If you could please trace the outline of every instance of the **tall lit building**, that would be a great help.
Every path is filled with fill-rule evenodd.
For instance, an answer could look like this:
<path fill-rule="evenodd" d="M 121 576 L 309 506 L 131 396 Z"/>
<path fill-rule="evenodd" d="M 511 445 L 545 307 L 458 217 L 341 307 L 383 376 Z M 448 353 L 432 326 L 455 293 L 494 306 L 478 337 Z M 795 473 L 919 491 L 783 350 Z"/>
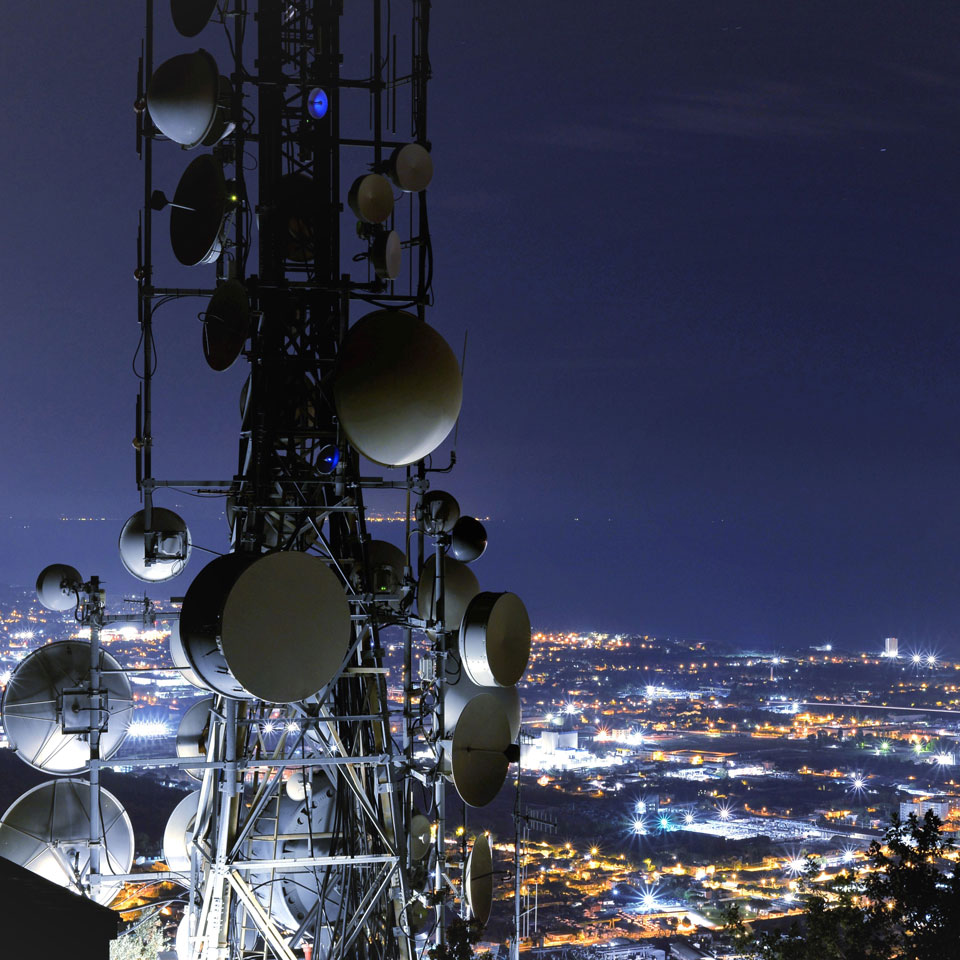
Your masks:
<path fill-rule="evenodd" d="M 884 643 L 884 649 L 883 656 L 891 658 L 896 658 L 898 655 L 898 639 L 895 637 L 886 637 Z"/>

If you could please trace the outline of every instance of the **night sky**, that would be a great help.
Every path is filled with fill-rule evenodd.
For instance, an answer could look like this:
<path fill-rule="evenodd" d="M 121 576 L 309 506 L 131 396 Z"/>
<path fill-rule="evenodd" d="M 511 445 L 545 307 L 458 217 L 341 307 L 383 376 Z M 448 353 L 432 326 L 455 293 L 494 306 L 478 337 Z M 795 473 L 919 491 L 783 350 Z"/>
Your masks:
<path fill-rule="evenodd" d="M 446 484 L 466 511 L 489 517 L 490 548 L 475 568 L 485 589 L 512 589 L 526 599 L 536 628 L 642 631 L 774 649 L 824 641 L 873 650 L 890 634 L 904 643 L 960 653 L 960 337 L 959 332 L 960 6 L 946 0 L 525 0 L 434 4 L 430 130 L 437 173 L 429 192 L 436 265 L 436 305 L 429 318 L 459 353 L 469 331 L 457 468 Z M 135 75 L 142 5 L 121 0 L 92 4 L 7 2 L 1 47 L 4 339 L 0 357 L 3 516 L 0 582 L 31 584 L 41 566 L 59 560 L 104 577 L 114 595 L 139 589 L 115 557 L 118 528 L 138 506 L 133 474 L 136 321 L 135 232 L 143 176 L 134 149 Z M 159 319 L 155 473 L 160 477 L 229 478 L 236 467 L 237 398 L 246 370 L 214 375 L 203 363 L 195 302 L 162 308 Z M 202 545 L 223 550 L 227 540 L 219 506 L 170 494 Z M 161 37 L 158 60 L 214 41 Z M 182 593 L 204 561 L 199 553 L 181 578 L 155 590 L 157 596 Z M 177 282 L 211 285 L 210 267 Z M 59 516 L 107 517 L 104 522 L 63 522 Z M 172 151 L 171 172 L 190 158 Z"/>

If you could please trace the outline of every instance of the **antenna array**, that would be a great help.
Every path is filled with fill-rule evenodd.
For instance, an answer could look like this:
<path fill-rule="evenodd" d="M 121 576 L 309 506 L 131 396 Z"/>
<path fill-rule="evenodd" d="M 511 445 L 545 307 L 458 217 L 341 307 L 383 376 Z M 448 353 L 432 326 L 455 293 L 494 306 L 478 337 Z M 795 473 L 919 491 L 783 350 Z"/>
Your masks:
<path fill-rule="evenodd" d="M 427 132 L 430 0 L 410 0 L 401 18 L 390 0 L 220 0 L 171 0 L 169 25 L 148 0 L 137 96 L 137 147 L 145 173 L 136 270 L 143 371 L 137 404 L 136 477 L 142 505 L 120 532 L 120 556 L 131 575 L 156 585 L 180 575 L 192 556 L 192 535 L 179 515 L 153 501 L 182 486 L 225 498 L 229 548 L 193 574 L 169 643 L 172 665 L 206 694 L 183 715 L 171 758 L 123 757 L 124 766 L 178 765 L 199 784 L 171 814 L 163 839 L 167 874 L 189 891 L 176 945 L 180 960 L 246 957 L 412 958 L 443 939 L 454 915 L 485 923 L 490 913 L 494 870 L 487 836 L 479 832 L 464 862 L 447 820 L 446 785 L 451 782 L 467 805 L 484 806 L 496 796 L 519 754 L 519 682 L 530 654 L 530 619 L 515 594 L 482 591 L 471 565 L 486 549 L 486 530 L 447 493 L 431 488 L 432 459 L 459 419 L 462 373 L 447 340 L 430 325 L 433 265 L 427 198 L 434 167 Z M 99 581 L 55 564 L 38 579 L 39 598 L 53 610 L 72 610 L 91 638 L 44 647 L 25 659 L 8 684 L 3 720 L 21 759 L 61 778 L 23 795 L 0 819 L 0 852 L 88 895 L 109 903 L 121 882 L 135 882 L 131 825 L 120 803 L 99 786 L 99 771 L 121 749 L 133 712 L 124 669 L 99 646 L 102 627 L 131 617 L 108 615 Z M 202 297 L 202 353 L 213 372 L 246 362 L 236 471 L 228 478 L 182 481 L 155 476 L 153 461 L 154 316 L 161 303 L 187 297 Z M 363 495 L 372 489 L 402 499 L 405 535 L 400 546 L 369 536 Z M 208 267 L 211 285 L 160 285 L 160 276 Z M 169 201 L 157 169 L 191 150 Z M 184 37 L 212 45 L 218 26 L 227 36 L 228 59 L 221 63 L 205 47 L 191 52 Z M 390 665 L 380 634 L 400 630 L 403 663 Z M 179 51 L 156 66 L 154 49 L 172 24 Z M 169 218 L 170 268 L 153 229 L 160 215 Z M 54 807 L 64 812 L 39 833 L 26 827 Z M 388 469 L 373 477 L 361 469 L 362 457 Z M 140 620 L 153 621 L 153 606 L 145 599 Z"/>

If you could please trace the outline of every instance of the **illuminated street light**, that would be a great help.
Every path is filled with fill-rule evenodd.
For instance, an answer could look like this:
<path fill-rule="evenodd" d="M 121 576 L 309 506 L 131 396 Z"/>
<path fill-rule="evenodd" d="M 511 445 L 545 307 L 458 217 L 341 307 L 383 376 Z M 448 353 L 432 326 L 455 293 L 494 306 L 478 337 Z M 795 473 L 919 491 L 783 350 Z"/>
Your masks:
<path fill-rule="evenodd" d="M 693 824 L 695 819 L 692 812 L 687 812 L 684 817 L 684 823 L 687 825 Z"/>

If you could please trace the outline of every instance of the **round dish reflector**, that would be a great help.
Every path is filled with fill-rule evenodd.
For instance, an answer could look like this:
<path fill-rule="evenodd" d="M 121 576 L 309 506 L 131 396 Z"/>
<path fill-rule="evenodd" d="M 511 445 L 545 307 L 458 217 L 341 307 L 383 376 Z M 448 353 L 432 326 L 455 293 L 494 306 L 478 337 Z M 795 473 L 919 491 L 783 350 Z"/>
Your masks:
<path fill-rule="evenodd" d="M 0 854 L 50 881 L 79 893 L 90 872 L 90 784 L 74 778 L 44 782 L 21 795 L 0 818 Z M 122 805 L 108 790 L 100 788 L 101 831 L 100 835 L 100 875 L 127 874 L 133 863 L 134 841 L 131 823 Z M 122 882 L 101 881 L 95 900 L 105 906 L 112 902 L 122 886 Z"/>
<path fill-rule="evenodd" d="M 465 864 L 464 881 L 467 903 L 473 917 L 483 925 L 489 920 L 493 899 L 493 883 L 492 852 L 486 834 L 480 834 L 475 838 Z"/>
<path fill-rule="evenodd" d="M 349 605 L 340 579 L 318 558 L 295 551 L 256 556 L 233 554 L 216 558 L 197 575 L 184 598 L 180 622 L 182 642 L 190 663 L 209 688 L 230 697 L 284 703 L 309 697 L 327 684 L 341 664 L 349 642 L 351 624 Z"/>
<path fill-rule="evenodd" d="M 423 496 L 416 509 L 416 517 L 425 532 L 431 536 L 437 536 L 443 533 L 450 533 L 453 529 L 460 516 L 460 508 L 458 503 L 452 495 L 442 490 L 431 490 Z"/>
<path fill-rule="evenodd" d="M 447 556 L 444 560 L 444 626 L 447 631 L 458 631 L 469 602 L 480 592 L 479 581 L 471 569 L 464 564 Z M 419 616 L 426 620 L 436 620 L 437 614 L 434 594 L 436 566 L 432 559 L 428 559 L 421 573 L 417 589 L 417 608 Z"/>
<path fill-rule="evenodd" d="M 392 280 L 396 279 L 400 272 L 402 265 L 402 247 L 399 235 L 396 231 L 388 231 L 377 236 L 373 243 L 370 256 L 377 277 L 381 279 Z"/>
<path fill-rule="evenodd" d="M 504 710 L 493 696 L 484 692 L 470 700 L 461 712 L 452 740 L 451 753 L 451 769 L 454 786 L 461 797 L 468 805 L 476 807 L 484 806 L 492 801 L 505 781 L 508 770 L 507 750 L 511 744 L 509 724 Z"/>
<path fill-rule="evenodd" d="M 457 521 L 451 534 L 451 543 L 448 552 L 456 559 L 466 563 L 470 563 L 482 556 L 487 546 L 487 533 L 482 523 L 474 517 L 463 515 Z"/>
<path fill-rule="evenodd" d="M 173 251 L 179 262 L 188 266 L 213 262 L 219 257 L 222 246 L 222 231 L 228 210 L 227 189 L 221 164 L 210 154 L 204 154 L 195 158 L 187 167 L 178 183 L 170 216 L 170 234 Z"/>
<path fill-rule="evenodd" d="M 154 73 L 147 90 L 147 106 L 154 124 L 166 137 L 188 149 L 204 144 L 212 146 L 231 130 L 227 113 L 220 101 L 221 81 L 216 62 L 208 52 L 202 49 L 194 53 L 177 55 L 161 64 Z"/>
<path fill-rule="evenodd" d="M 372 461 L 387 465 L 406 465 L 425 457 L 440 445 L 455 425 L 462 401 L 462 381 L 456 357 L 442 336 L 414 315 L 403 311 L 379 310 L 365 316 L 350 329 L 340 350 L 333 384 L 335 404 L 340 421 L 352 445 Z"/>
<path fill-rule="evenodd" d="M 327 94 L 323 89 L 318 87 L 311 90 L 307 98 L 307 113 L 312 119 L 319 120 L 325 117 L 329 108 L 329 99 Z"/>
<path fill-rule="evenodd" d="M 196 701 L 185 711 L 179 723 L 176 738 L 176 752 L 178 757 L 206 759 L 207 747 L 211 721 L 211 711 L 214 706 L 214 697 L 206 697 Z M 202 779 L 204 768 L 183 768 L 185 773 L 192 778 L 198 780 Z"/>
<path fill-rule="evenodd" d="M 56 611 L 65 611 L 75 607 L 78 601 L 77 594 L 84 581 L 78 571 L 71 566 L 63 564 L 52 564 L 43 569 L 37 578 L 36 591 L 40 603 L 48 609 Z"/>
<path fill-rule="evenodd" d="M 250 306 L 246 289 L 238 280 L 230 279 L 219 286 L 211 298 L 203 317 L 203 351 L 207 364 L 214 370 L 219 372 L 227 370 L 240 355 L 250 331 Z"/>
<path fill-rule="evenodd" d="M 206 685 L 193 668 L 184 650 L 180 635 L 179 620 L 170 620 L 170 635 L 168 641 L 169 652 L 174 665 L 184 679 L 197 688 L 206 689 Z"/>
<path fill-rule="evenodd" d="M 352 572 L 350 580 L 356 590 L 373 594 L 375 600 L 382 595 L 397 595 L 402 590 L 406 560 L 405 553 L 393 544 L 383 540 L 373 540 L 367 544 L 367 555 L 370 578 L 368 583 L 364 581 L 362 565 L 358 564 Z M 399 609 L 399 600 L 389 602 L 390 608 Z"/>
<path fill-rule="evenodd" d="M 391 155 L 388 172 L 391 180 L 404 192 L 418 192 L 424 190 L 430 184 L 433 174 L 433 162 L 429 151 L 419 143 L 410 143 L 396 148 Z"/>
<path fill-rule="evenodd" d="M 88 642 L 70 640 L 50 644 L 36 649 L 19 664 L 7 685 L 2 707 L 3 725 L 10 744 L 24 762 L 38 770 L 54 774 L 76 774 L 87 769 L 90 761 L 89 728 L 95 721 L 91 699 L 86 693 L 90 680 L 91 647 Z M 106 760 L 115 754 L 126 737 L 133 713 L 133 704 L 130 683 L 116 659 L 101 649 L 99 661 L 101 670 L 112 671 L 101 675 L 100 687 L 106 694 L 106 728 L 100 735 L 100 758 Z"/>
<path fill-rule="evenodd" d="M 481 693 L 492 695 L 499 702 L 507 717 L 509 726 L 511 742 L 516 742 L 519 734 L 522 720 L 522 710 L 520 694 L 517 687 L 484 686 L 474 683 L 463 669 L 458 655 L 453 651 L 448 651 L 445 661 L 445 683 L 443 689 L 444 715 L 444 734 L 448 737 L 452 736 L 462 711 L 469 701 Z"/>
<path fill-rule="evenodd" d="M 410 833 L 411 855 L 414 860 L 422 860 L 429 850 L 431 841 L 431 824 L 428 818 L 421 814 L 416 814 L 411 818 L 410 827 Z"/>
<path fill-rule="evenodd" d="M 180 34 L 186 37 L 193 37 L 203 30 L 216 8 L 216 0 L 171 0 L 171 11 L 173 23 Z"/>
<path fill-rule="evenodd" d="M 466 672 L 475 683 L 485 686 L 514 686 L 521 678 L 529 660 L 531 644 L 531 631 L 529 617 L 522 601 L 513 593 L 481 592 L 471 600 L 464 614 L 460 628 L 459 645 L 462 662 Z"/>
<path fill-rule="evenodd" d="M 348 193 L 348 204 L 358 219 L 367 223 L 381 223 L 387 220 L 393 212 L 394 204 L 393 189 L 389 180 L 379 174 L 373 173 L 356 178 Z"/>
<path fill-rule="evenodd" d="M 121 531 L 118 546 L 121 560 L 128 573 L 143 581 L 159 583 L 172 579 L 181 573 L 189 559 L 192 548 L 191 537 L 186 524 L 178 514 L 165 508 L 153 507 L 150 537 L 153 560 L 149 565 L 146 561 L 145 528 L 145 510 L 138 511 L 127 520 Z"/>
<path fill-rule="evenodd" d="M 192 842 L 199 802 L 200 790 L 188 794 L 176 806 L 169 817 L 164 831 L 162 848 L 164 860 L 171 871 L 186 873 L 190 871 L 191 862 L 190 843 Z"/>

